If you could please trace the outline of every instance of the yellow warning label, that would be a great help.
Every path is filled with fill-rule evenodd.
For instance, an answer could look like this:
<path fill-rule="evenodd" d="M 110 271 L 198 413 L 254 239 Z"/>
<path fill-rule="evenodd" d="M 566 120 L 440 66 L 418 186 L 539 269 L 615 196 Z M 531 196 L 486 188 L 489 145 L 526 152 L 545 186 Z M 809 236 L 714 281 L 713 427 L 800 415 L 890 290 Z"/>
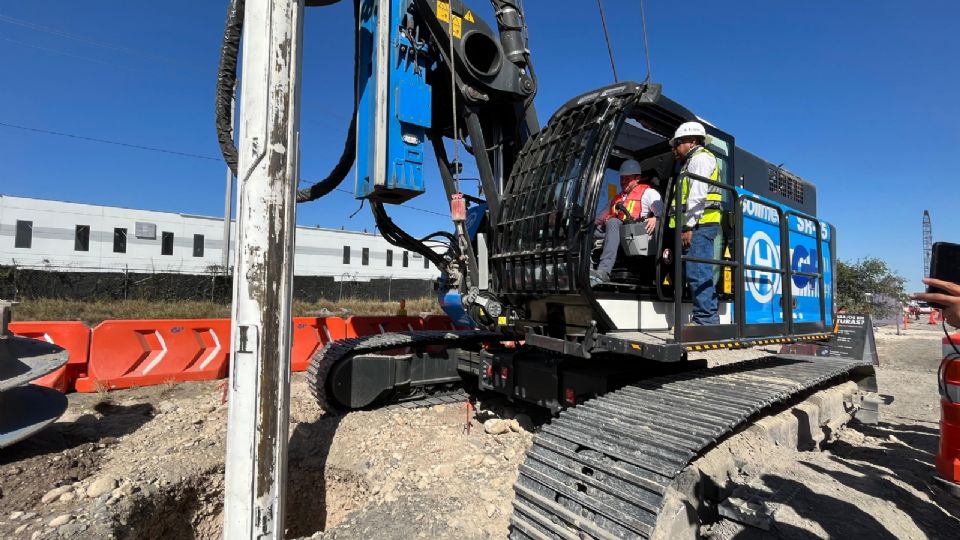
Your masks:
<path fill-rule="evenodd" d="M 607 185 L 608 199 L 609 202 L 612 202 L 614 198 L 618 195 L 619 191 L 617 185 L 611 183 Z"/>
<path fill-rule="evenodd" d="M 498 317 L 498 324 L 502 325 L 506 325 L 508 322 L 508 320 L 506 316 L 502 316 Z"/>
<path fill-rule="evenodd" d="M 473 23 L 475 22 L 474 17 L 472 13 L 472 11 L 468 10 L 464 16 L 463 18 L 468 21 L 468 22 Z"/>
<path fill-rule="evenodd" d="M 450 10 L 450 4 L 437 0 L 437 6 L 436 13 L 437 19 L 443 22 L 449 22 Z"/>
<path fill-rule="evenodd" d="M 453 36 L 458 39 L 461 38 L 462 32 L 462 18 L 458 16 L 453 16 Z"/>

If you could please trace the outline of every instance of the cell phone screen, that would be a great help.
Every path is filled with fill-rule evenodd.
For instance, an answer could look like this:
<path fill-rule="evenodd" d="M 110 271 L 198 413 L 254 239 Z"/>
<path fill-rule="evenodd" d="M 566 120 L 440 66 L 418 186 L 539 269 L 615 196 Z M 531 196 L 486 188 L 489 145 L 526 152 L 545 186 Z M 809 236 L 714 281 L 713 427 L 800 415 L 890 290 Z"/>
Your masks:
<path fill-rule="evenodd" d="M 933 244 L 931 260 L 930 277 L 954 283 L 960 283 L 960 244 L 949 243 L 945 242 L 938 242 Z M 926 292 L 939 293 L 945 292 L 938 287 L 928 286 Z M 938 308 L 944 307 L 932 302 L 931 306 Z"/>

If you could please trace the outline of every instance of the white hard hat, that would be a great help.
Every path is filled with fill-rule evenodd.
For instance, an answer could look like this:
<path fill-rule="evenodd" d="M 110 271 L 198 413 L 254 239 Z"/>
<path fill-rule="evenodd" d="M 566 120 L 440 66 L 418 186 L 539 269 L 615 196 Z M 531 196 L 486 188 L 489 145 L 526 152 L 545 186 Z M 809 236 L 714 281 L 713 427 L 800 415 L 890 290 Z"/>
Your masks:
<path fill-rule="evenodd" d="M 678 127 L 673 137 L 669 141 L 671 146 L 675 146 L 677 140 L 684 137 L 697 136 L 705 138 L 705 143 L 709 143 L 710 139 L 706 132 L 705 127 L 700 122 L 692 121 L 690 122 L 685 122 Z"/>
<path fill-rule="evenodd" d="M 619 174 L 622 178 L 624 176 L 635 175 L 641 175 L 641 167 L 640 163 L 633 159 L 629 159 L 624 161 L 619 170 Z"/>

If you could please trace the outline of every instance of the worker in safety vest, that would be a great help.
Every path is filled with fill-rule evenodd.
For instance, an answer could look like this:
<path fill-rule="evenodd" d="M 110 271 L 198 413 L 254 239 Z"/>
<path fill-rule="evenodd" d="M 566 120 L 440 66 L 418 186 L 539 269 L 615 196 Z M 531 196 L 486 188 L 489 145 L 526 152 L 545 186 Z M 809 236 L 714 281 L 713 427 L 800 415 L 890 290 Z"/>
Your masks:
<path fill-rule="evenodd" d="M 621 166 L 619 171 L 621 192 L 610 201 L 610 205 L 596 220 L 598 235 L 604 239 L 603 250 L 596 270 L 591 271 L 590 279 L 592 286 L 609 281 L 609 274 L 613 267 L 620 243 L 622 224 L 626 221 L 643 221 L 646 234 L 652 234 L 663 209 L 661 196 L 650 183 L 656 172 L 652 171 L 642 174 L 640 165 L 636 160 L 628 159 Z"/>
<path fill-rule="evenodd" d="M 683 222 L 681 226 L 681 238 L 684 255 L 705 260 L 717 259 L 715 241 L 720 233 L 720 225 L 722 213 L 722 194 L 719 189 L 707 183 L 690 177 L 691 174 L 720 182 L 718 160 L 705 146 L 709 141 L 704 126 L 698 122 L 686 122 L 679 126 L 670 142 L 673 148 L 679 170 L 676 185 L 680 195 L 676 198 L 683 209 Z M 719 324 L 717 295 L 714 280 L 714 265 L 702 263 L 688 262 L 685 269 L 686 281 L 690 288 L 693 301 L 692 325 L 710 325 Z M 676 230 L 674 206 L 671 202 L 669 228 Z"/>

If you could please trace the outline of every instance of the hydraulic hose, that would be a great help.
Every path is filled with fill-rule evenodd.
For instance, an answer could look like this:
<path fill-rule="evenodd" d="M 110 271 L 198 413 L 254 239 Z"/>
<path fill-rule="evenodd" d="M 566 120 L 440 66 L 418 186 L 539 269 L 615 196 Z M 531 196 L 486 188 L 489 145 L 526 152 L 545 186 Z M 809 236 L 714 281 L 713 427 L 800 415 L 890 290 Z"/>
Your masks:
<path fill-rule="evenodd" d="M 353 4 L 354 20 L 354 72 L 353 76 L 354 98 L 354 104 L 352 116 L 347 135 L 341 155 L 337 163 L 327 177 L 305 188 L 297 189 L 297 203 L 312 201 L 321 198 L 338 187 L 348 174 L 355 160 L 356 154 L 356 125 L 359 102 L 358 84 L 359 72 L 359 49 L 360 33 L 359 29 L 360 1 L 354 0 Z M 334 3 L 327 1 L 323 5 Z"/>
<path fill-rule="evenodd" d="M 243 30 L 245 0 L 231 0 L 228 8 L 218 69 L 215 105 L 215 124 L 219 143 L 224 160 L 235 176 L 237 173 L 238 151 L 233 139 L 233 127 L 234 123 L 233 106 L 237 77 L 238 55 Z M 354 0 L 354 97 L 353 114 L 340 158 L 327 177 L 307 187 L 297 191 L 297 202 L 307 202 L 323 197 L 338 187 L 346 177 L 355 160 L 356 144 L 356 121 L 358 102 L 358 90 L 357 86 L 359 66 L 359 0 Z M 306 6 L 323 6 L 335 3 L 339 0 L 307 0 Z"/>
<path fill-rule="evenodd" d="M 238 57 L 244 17 L 244 0 L 231 0 L 228 9 L 220 55 L 218 70 L 215 103 L 215 124 L 219 143 L 224 160 L 234 175 L 237 175 L 238 151 L 233 139 L 233 100 L 235 92 Z"/>

